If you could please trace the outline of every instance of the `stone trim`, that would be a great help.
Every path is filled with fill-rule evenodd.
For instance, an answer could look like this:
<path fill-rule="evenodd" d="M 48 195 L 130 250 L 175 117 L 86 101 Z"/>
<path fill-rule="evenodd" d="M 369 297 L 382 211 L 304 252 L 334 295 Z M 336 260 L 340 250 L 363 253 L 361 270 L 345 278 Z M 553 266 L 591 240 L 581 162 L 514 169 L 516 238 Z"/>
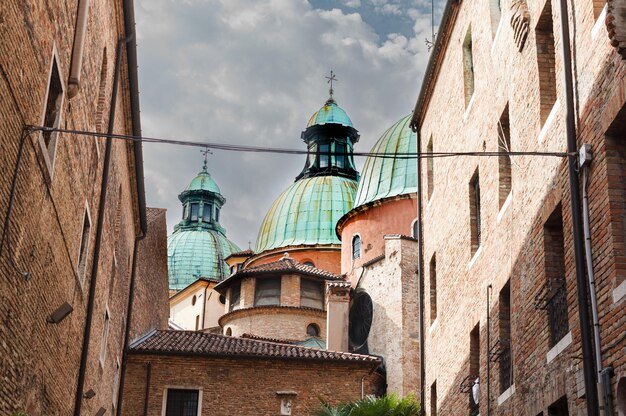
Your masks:
<path fill-rule="evenodd" d="M 566 347 L 572 344 L 572 334 L 570 330 L 558 343 L 551 348 L 546 355 L 546 364 L 548 364 L 554 360 L 557 356 L 563 352 Z"/>

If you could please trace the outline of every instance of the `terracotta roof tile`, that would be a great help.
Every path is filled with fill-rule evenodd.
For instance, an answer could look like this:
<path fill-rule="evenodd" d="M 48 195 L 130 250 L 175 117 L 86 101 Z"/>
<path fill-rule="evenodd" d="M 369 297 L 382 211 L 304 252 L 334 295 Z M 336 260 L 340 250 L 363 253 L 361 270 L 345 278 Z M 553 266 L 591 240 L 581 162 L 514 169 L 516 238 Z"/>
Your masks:
<path fill-rule="evenodd" d="M 227 258 L 234 257 L 247 256 L 251 256 L 255 254 L 255 252 L 254 251 L 250 249 L 246 249 L 246 250 L 231 253 Z"/>
<path fill-rule="evenodd" d="M 229 337 L 214 334 L 192 331 L 177 331 L 159 330 L 137 341 L 130 346 L 130 353 L 137 354 L 160 354 L 231 357 L 235 358 L 254 357 L 274 359 L 338 361 L 358 362 L 374 364 L 381 362 L 378 357 L 344 352 L 337 352 L 281 343 L 243 338 Z"/>

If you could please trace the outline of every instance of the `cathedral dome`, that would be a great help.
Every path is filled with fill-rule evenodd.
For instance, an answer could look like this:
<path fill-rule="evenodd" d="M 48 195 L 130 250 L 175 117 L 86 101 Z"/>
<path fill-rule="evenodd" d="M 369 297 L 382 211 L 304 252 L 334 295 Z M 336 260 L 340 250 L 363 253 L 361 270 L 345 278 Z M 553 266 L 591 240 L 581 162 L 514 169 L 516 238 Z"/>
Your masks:
<path fill-rule="evenodd" d="M 323 107 L 314 113 L 310 118 L 307 127 L 310 127 L 316 125 L 337 124 L 349 127 L 353 127 L 352 122 L 345 111 L 332 99 L 327 100 Z"/>
<path fill-rule="evenodd" d="M 301 245 L 316 245 L 341 244 L 335 232 L 335 226 L 338 220 L 352 208 L 357 185 L 354 179 L 333 175 L 304 178 L 297 181 L 284 191 L 275 201 L 263 221 L 261 226 L 256 245 L 256 253 L 276 248 Z"/>
<path fill-rule="evenodd" d="M 219 188 L 206 169 L 206 162 L 202 170 L 189 184 L 179 196 L 183 206 L 183 215 L 181 220 L 174 228 L 174 232 L 167 238 L 168 250 L 168 264 L 169 288 L 173 290 L 181 290 L 199 278 L 205 278 L 221 280 L 229 274 L 229 268 L 224 259 L 234 252 L 241 251 L 238 247 L 226 237 L 226 232 L 219 222 L 221 209 L 225 202 Z"/>
<path fill-rule="evenodd" d="M 416 159 L 403 159 L 367 157 L 359 183 L 354 208 L 380 199 L 417 192 L 417 168 Z M 417 149 L 417 134 L 410 129 L 411 113 L 387 129 L 373 147 L 370 153 L 415 153 Z"/>

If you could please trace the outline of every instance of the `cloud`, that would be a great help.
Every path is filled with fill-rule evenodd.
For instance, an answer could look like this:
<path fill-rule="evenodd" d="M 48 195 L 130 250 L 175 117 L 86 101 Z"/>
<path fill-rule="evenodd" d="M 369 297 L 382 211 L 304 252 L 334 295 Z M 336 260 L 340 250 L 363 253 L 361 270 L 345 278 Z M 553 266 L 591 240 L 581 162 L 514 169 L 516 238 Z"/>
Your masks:
<path fill-rule="evenodd" d="M 343 11 L 339 8 L 320 10 L 303 0 L 221 0 L 138 0 L 136 5 L 140 85 L 143 132 L 147 136 L 264 146 L 305 149 L 299 136 L 309 118 L 324 102 L 328 94 L 325 77 L 332 68 L 340 81 L 335 86 L 335 97 L 352 119 L 362 138 L 355 148 L 361 151 L 369 150 L 386 128 L 411 111 L 416 99 L 427 54 L 423 39 L 430 30 L 430 18 L 413 12 L 402 15 L 414 22 L 413 33 L 377 33 L 359 13 Z M 209 171 L 220 187 L 227 201 L 222 211 L 221 221 L 229 237 L 244 249 L 250 240 L 254 246 L 259 225 L 274 199 L 291 183 L 304 165 L 304 157 L 255 153 L 239 153 L 216 151 L 209 159 Z M 177 196 L 201 168 L 202 160 L 199 149 L 151 144 L 144 144 L 147 196 L 149 205 L 168 208 L 168 226 L 170 230 L 179 219 L 182 212 Z M 341 1 L 343 6 L 357 9 L 361 1 Z M 357 164 L 362 167 L 364 160 L 358 159 Z"/>

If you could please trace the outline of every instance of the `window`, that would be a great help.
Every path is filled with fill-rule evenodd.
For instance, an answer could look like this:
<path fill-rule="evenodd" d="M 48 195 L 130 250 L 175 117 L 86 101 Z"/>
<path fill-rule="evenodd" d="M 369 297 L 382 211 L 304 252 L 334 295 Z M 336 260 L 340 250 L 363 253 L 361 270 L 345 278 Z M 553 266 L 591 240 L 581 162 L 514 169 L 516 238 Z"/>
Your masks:
<path fill-rule="evenodd" d="M 543 126 L 549 115 L 556 100 L 556 83 L 555 60 L 555 49 L 553 29 L 553 21 L 551 5 L 551 0 L 547 0 L 536 26 L 536 38 L 540 101 L 540 124 Z"/>
<path fill-rule="evenodd" d="M 471 25 L 466 34 L 463 44 L 463 59 L 464 81 L 465 103 L 465 107 L 468 107 L 472 96 L 474 92 L 474 72 L 473 61 L 472 42 Z"/>
<path fill-rule="evenodd" d="M 195 329 L 197 332 L 200 328 L 200 315 L 196 315 L 195 320 Z"/>
<path fill-rule="evenodd" d="M 513 383 L 512 351 L 511 332 L 511 298 L 510 281 L 508 281 L 502 289 L 499 295 L 499 333 L 500 355 L 499 359 L 500 381 L 500 394 L 504 393 Z"/>
<path fill-rule="evenodd" d="M 87 261 L 89 244 L 90 236 L 90 221 L 89 214 L 87 209 L 85 209 L 84 214 L 82 231 L 80 245 L 78 263 L 78 276 L 81 283 L 84 281 L 84 277 L 86 273 L 86 265 Z"/>
<path fill-rule="evenodd" d="M 195 306 L 197 300 L 197 296 L 195 295 L 193 295 L 191 302 L 192 306 Z"/>
<path fill-rule="evenodd" d="M 229 337 L 233 336 L 232 335 L 232 327 L 231 329 L 230 327 L 226 329 L 226 331 L 225 335 Z"/>
<path fill-rule="evenodd" d="M 607 1 L 605 0 L 594 0 L 592 1 L 593 5 L 593 11 L 594 19 L 598 19 L 603 10 L 607 3 Z"/>
<path fill-rule="evenodd" d="M 56 57 L 56 54 L 53 54 L 52 65 L 48 87 L 45 110 L 43 124 L 44 127 L 51 128 L 58 128 L 60 124 L 60 120 L 62 109 L 64 93 Z M 51 163 L 53 161 L 56 145 L 56 141 L 57 133 L 43 131 L 42 136 L 46 150 Z"/>
<path fill-rule="evenodd" d="M 313 143 L 310 147 L 309 149 L 308 160 L 308 165 L 310 166 L 314 166 L 315 164 L 316 159 L 317 155 L 317 144 Z"/>
<path fill-rule="evenodd" d="M 101 347 L 100 351 L 99 360 L 102 367 L 105 363 L 107 347 L 107 342 L 109 330 L 110 317 L 108 307 L 105 310 L 103 325 L 103 331 L 101 341 Z"/>
<path fill-rule="evenodd" d="M 492 31 L 492 35 L 495 36 L 500 22 L 501 16 L 501 0 L 490 0 L 489 3 L 490 9 L 491 25 Z"/>
<path fill-rule="evenodd" d="M 468 373 L 470 384 L 472 387 L 469 392 L 469 404 L 470 416 L 475 416 L 479 414 L 479 403 L 474 400 L 474 393 L 473 389 L 475 385 L 479 383 L 480 369 L 480 323 L 477 323 L 470 333 L 469 375 Z"/>
<path fill-rule="evenodd" d="M 499 174 L 499 207 L 502 208 L 507 198 L 511 191 L 511 157 L 508 155 L 498 154 Z M 510 128 L 509 117 L 509 106 L 508 102 L 501 116 L 497 127 L 498 137 L 498 152 L 510 152 L 511 150 Z"/>
<path fill-rule="evenodd" d="M 211 222 L 212 218 L 212 205 L 208 204 L 204 204 L 203 207 L 203 222 L 207 222 L 207 223 Z"/>
<path fill-rule="evenodd" d="M 436 416 L 437 414 L 437 394 L 436 381 L 434 381 L 430 389 L 430 407 L 431 411 L 430 412 L 430 416 Z"/>
<path fill-rule="evenodd" d="M 432 135 L 427 145 L 426 154 L 427 152 L 427 192 L 429 201 L 433 193 L 434 187 L 434 170 L 433 147 L 433 141 Z"/>
<path fill-rule="evenodd" d="M 167 399 L 165 416 L 197 416 L 199 407 L 199 390 L 175 389 L 167 389 Z"/>
<path fill-rule="evenodd" d="M 319 168 L 324 168 L 329 166 L 329 144 L 320 144 L 319 148 L 320 156 Z"/>
<path fill-rule="evenodd" d="M 548 416 L 569 416 L 568 405 L 567 400 L 567 396 L 563 396 L 548 407 Z"/>
<path fill-rule="evenodd" d="M 215 210 L 215 222 L 219 222 L 220 214 L 220 208 L 216 207 Z"/>
<path fill-rule="evenodd" d="M 255 302 L 255 306 L 274 305 L 280 305 L 281 279 L 280 277 L 276 278 L 266 278 L 256 279 Z"/>
<path fill-rule="evenodd" d="M 437 317 L 437 279 L 436 272 L 437 274 L 436 257 L 436 253 L 433 254 L 430 261 L 430 281 L 429 279 L 430 287 L 430 319 L 431 325 Z"/>
<path fill-rule="evenodd" d="M 544 263 L 546 279 L 547 306 L 550 335 L 550 348 L 557 344 L 569 331 L 567 297 L 565 279 L 565 263 L 563 227 L 562 214 L 562 207 L 560 203 L 552 213 L 544 225 Z"/>
<path fill-rule="evenodd" d="M 239 284 L 233 285 L 230 290 L 230 298 L 229 311 L 231 311 L 239 309 L 240 305 L 240 295 L 241 287 L 240 282 Z"/>
<path fill-rule="evenodd" d="M 303 263 L 305 265 L 311 267 L 315 267 L 314 263 L 311 261 L 307 261 Z"/>
<path fill-rule="evenodd" d="M 352 259 L 354 260 L 360 258 L 361 254 L 361 239 L 359 235 L 355 235 L 352 240 Z"/>
<path fill-rule="evenodd" d="M 301 279 L 300 284 L 300 307 L 307 307 L 319 309 L 323 309 L 324 296 L 322 284 L 316 281 L 305 279 Z"/>
<path fill-rule="evenodd" d="M 413 221 L 411 229 L 412 229 L 412 237 L 415 239 L 417 239 L 419 234 L 419 224 L 417 219 Z"/>
<path fill-rule="evenodd" d="M 116 359 L 115 374 L 112 397 L 112 408 L 116 410 L 119 389 L 120 375 L 120 363 L 119 358 Z"/>
<path fill-rule="evenodd" d="M 344 144 L 336 144 L 335 147 L 335 160 L 336 158 L 335 166 L 336 166 L 340 168 L 344 168 L 346 165 L 345 161 L 346 159 L 346 145 Z"/>
<path fill-rule="evenodd" d="M 191 203 L 191 216 L 190 220 L 193 221 L 197 221 L 198 219 L 199 204 L 197 203 Z"/>
<path fill-rule="evenodd" d="M 320 330 L 319 326 L 313 323 L 312 323 L 307 326 L 307 336 L 314 337 L 319 337 L 320 335 Z"/>
<path fill-rule="evenodd" d="M 219 298 L 219 300 L 220 304 L 225 305 L 226 301 L 226 299 L 224 295 L 220 295 Z"/>
<path fill-rule="evenodd" d="M 470 222 L 471 252 L 472 256 L 476 253 L 481 243 L 481 208 L 480 193 L 479 172 L 477 168 L 470 181 L 469 188 Z"/>

